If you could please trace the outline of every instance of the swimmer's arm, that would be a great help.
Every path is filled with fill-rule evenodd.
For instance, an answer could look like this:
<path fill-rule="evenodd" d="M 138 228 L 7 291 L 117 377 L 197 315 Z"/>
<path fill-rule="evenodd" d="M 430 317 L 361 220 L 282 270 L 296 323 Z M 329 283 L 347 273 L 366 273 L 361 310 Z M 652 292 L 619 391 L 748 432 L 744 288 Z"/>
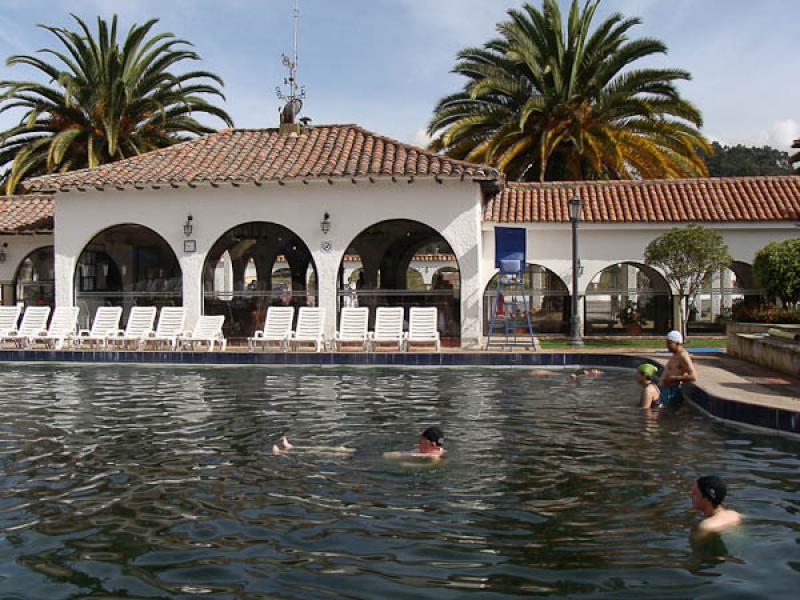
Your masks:
<path fill-rule="evenodd" d="M 391 459 L 402 458 L 422 458 L 432 460 L 438 460 L 447 453 L 443 450 L 441 454 L 430 454 L 413 451 L 394 451 L 392 452 L 384 452 L 382 457 Z"/>
<path fill-rule="evenodd" d="M 681 381 L 691 383 L 695 382 L 697 378 L 696 375 L 696 371 L 692 360 L 688 352 L 684 352 L 681 358 L 682 365 L 686 374 L 681 377 Z"/>
<path fill-rule="evenodd" d="M 409 452 L 393 451 L 391 452 L 384 452 L 383 455 L 384 458 L 400 458 L 409 456 L 410 454 Z"/>

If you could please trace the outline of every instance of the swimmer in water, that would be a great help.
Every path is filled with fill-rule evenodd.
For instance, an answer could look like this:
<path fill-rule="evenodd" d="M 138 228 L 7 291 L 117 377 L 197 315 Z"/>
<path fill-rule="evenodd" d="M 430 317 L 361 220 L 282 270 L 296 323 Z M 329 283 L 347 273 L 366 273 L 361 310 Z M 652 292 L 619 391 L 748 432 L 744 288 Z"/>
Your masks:
<path fill-rule="evenodd" d="M 424 430 L 420 436 L 417 450 L 408 452 L 388 452 L 384 453 L 384 458 L 424 458 L 437 460 L 444 456 L 446 452 L 443 447 L 444 439 L 444 434 L 441 428 L 437 426 L 433 426 Z"/>
<path fill-rule="evenodd" d="M 639 404 L 640 408 L 649 409 L 656 409 L 661 407 L 660 398 L 660 392 L 658 386 L 652 381 L 657 373 L 657 367 L 650 363 L 644 363 L 638 367 L 636 374 L 636 380 L 642 387 Z"/>
<path fill-rule="evenodd" d="M 555 375 L 554 371 L 546 369 L 534 369 L 530 371 L 530 375 L 536 377 L 550 377 Z"/>
<path fill-rule="evenodd" d="M 271 452 L 274 456 L 289 454 L 291 449 L 297 453 L 339 454 L 351 454 L 355 452 L 355 449 L 342 446 L 296 446 L 290 443 L 285 435 L 284 435 L 278 444 L 273 444 Z"/>
<path fill-rule="evenodd" d="M 281 446 L 280 447 L 276 444 L 273 444 L 272 449 L 272 454 L 276 456 L 282 454 L 288 453 L 289 450 L 293 448 L 293 445 L 289 443 L 287 438 L 284 434 L 280 441 Z"/>
<path fill-rule="evenodd" d="M 604 373 L 601 370 L 592 368 L 593 369 L 584 369 L 580 372 L 571 374 L 571 379 L 576 380 L 580 377 L 595 377 L 600 376 Z"/>
<path fill-rule="evenodd" d="M 738 525 L 742 522 L 742 515 L 735 511 L 725 508 L 722 504 L 727 492 L 727 488 L 724 482 L 718 476 L 704 476 L 697 479 L 694 483 L 690 494 L 693 508 L 702 514 L 703 518 L 695 530 L 699 533 L 706 533 L 719 532 Z"/>

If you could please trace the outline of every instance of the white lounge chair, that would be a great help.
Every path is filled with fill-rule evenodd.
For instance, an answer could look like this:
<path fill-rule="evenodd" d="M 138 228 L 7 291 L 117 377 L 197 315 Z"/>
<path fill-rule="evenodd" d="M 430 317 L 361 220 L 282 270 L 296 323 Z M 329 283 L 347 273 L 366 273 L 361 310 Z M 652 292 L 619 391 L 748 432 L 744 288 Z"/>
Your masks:
<path fill-rule="evenodd" d="M 192 332 L 185 332 L 178 341 L 179 346 L 182 350 L 183 348 L 194 349 L 197 345 L 207 344 L 209 352 L 213 351 L 215 343 L 219 343 L 221 347 L 221 351 L 224 352 L 227 345 L 227 340 L 223 337 L 222 328 L 224 323 L 225 317 L 221 315 L 217 316 L 202 315 L 199 318 Z"/>
<path fill-rule="evenodd" d="M 95 345 L 105 349 L 108 336 L 119 329 L 119 325 L 122 313 L 122 307 L 116 307 L 102 306 L 97 309 L 93 323 L 90 330 L 80 330 L 73 339 L 73 345 L 76 347 L 91 346 Z"/>
<path fill-rule="evenodd" d="M 157 307 L 151 307 L 133 306 L 131 310 L 125 330 L 118 330 L 112 333 L 107 336 L 107 345 L 110 347 L 118 346 L 123 349 L 130 344 L 139 349 L 148 335 L 152 330 L 154 325 L 157 312 Z"/>
<path fill-rule="evenodd" d="M 65 340 L 69 339 L 75 334 L 79 312 L 79 307 L 68 307 L 63 306 L 55 308 L 49 327 L 45 332 L 30 337 L 29 342 L 30 348 L 38 344 L 42 344 L 49 348 L 52 345 L 56 350 L 60 350 L 63 346 Z"/>
<path fill-rule="evenodd" d="M 17 330 L 19 318 L 21 311 L 21 305 L 11 305 L 9 306 L 0 306 L 0 336 L 4 336 L 12 332 Z"/>
<path fill-rule="evenodd" d="M 277 343 L 282 351 L 287 351 L 294 318 L 294 307 L 274 307 L 270 306 L 267 310 L 264 329 L 255 332 L 254 336 L 248 339 L 248 344 L 251 351 L 255 350 L 257 346 L 262 345 L 266 348 L 271 343 Z"/>
<path fill-rule="evenodd" d="M 28 345 L 30 338 L 46 331 L 48 318 L 50 314 L 50 306 L 29 306 L 25 310 L 20 324 L 16 331 L 6 332 L 0 339 L 0 345 L 10 342 L 15 344 L 18 348 L 22 348 Z"/>
<path fill-rule="evenodd" d="M 404 307 L 378 307 L 376 311 L 376 316 L 374 330 L 369 335 L 369 343 L 373 351 L 378 347 L 385 344 L 395 346 L 402 351 L 404 347 L 404 333 L 403 329 L 404 313 Z"/>
<path fill-rule="evenodd" d="M 438 322 L 438 309 L 435 307 L 410 307 L 409 330 L 406 336 L 406 348 L 413 344 L 423 344 L 428 345 L 433 344 L 437 352 L 441 350 L 440 341 L 440 336 L 437 328 Z"/>
<path fill-rule="evenodd" d="M 368 341 L 368 327 L 369 309 L 365 307 L 345 307 L 341 309 L 339 329 L 336 333 L 333 342 L 335 350 L 341 350 L 344 344 L 355 344 L 360 345 L 362 350 L 366 350 Z"/>
<path fill-rule="evenodd" d="M 320 352 L 323 348 L 324 344 L 324 328 L 325 312 L 323 308 L 317 307 L 301 307 L 299 310 L 297 323 L 295 331 L 291 335 L 290 342 L 291 346 L 296 350 L 300 344 L 313 344 L 316 352 Z"/>
<path fill-rule="evenodd" d="M 166 344 L 172 351 L 177 348 L 178 341 L 186 326 L 187 310 L 183 307 L 162 307 L 160 313 L 156 330 L 148 332 L 145 336 L 141 347 L 146 348 L 149 343 L 156 349 Z"/>

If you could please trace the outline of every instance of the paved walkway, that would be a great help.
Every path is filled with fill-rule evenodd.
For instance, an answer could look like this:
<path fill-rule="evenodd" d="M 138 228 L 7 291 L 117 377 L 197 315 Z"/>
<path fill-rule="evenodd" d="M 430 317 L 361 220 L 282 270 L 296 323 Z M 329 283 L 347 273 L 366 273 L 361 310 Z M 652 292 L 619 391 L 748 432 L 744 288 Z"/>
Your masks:
<path fill-rule="evenodd" d="M 723 354 L 715 355 L 696 355 L 692 357 L 698 373 L 697 385 L 714 396 L 744 403 L 800 412 L 800 380 Z M 668 357 L 663 354 L 654 354 L 648 356 L 661 364 L 665 364 Z"/>

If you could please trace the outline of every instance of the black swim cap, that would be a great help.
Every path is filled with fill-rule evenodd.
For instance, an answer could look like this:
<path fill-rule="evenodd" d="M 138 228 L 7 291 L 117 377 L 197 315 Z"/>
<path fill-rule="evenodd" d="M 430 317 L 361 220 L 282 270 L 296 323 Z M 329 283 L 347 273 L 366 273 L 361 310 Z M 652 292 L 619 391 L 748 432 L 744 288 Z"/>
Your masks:
<path fill-rule="evenodd" d="M 727 488 L 722 479 L 716 476 L 704 476 L 697 479 L 698 488 L 702 496 L 712 502 L 715 506 L 719 506 L 723 501 L 727 492 Z"/>
<path fill-rule="evenodd" d="M 444 442 L 444 434 L 442 430 L 438 426 L 434 426 L 428 428 L 422 432 L 421 436 L 432 443 L 436 444 L 437 446 L 442 447 Z"/>

